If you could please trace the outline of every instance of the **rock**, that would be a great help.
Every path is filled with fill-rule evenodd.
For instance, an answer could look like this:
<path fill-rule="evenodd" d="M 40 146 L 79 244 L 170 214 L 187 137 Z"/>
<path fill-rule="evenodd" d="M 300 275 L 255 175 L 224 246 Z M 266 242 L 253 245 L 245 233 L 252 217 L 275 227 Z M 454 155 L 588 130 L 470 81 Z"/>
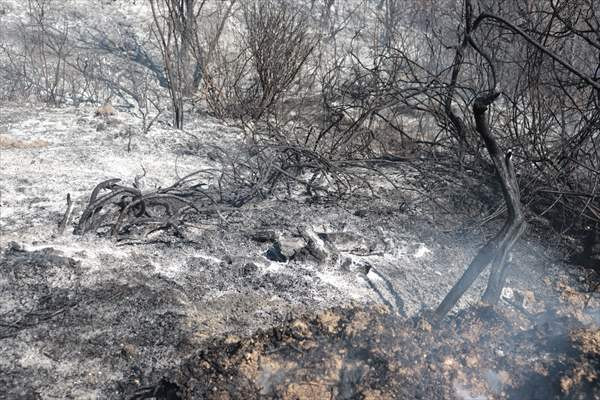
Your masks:
<path fill-rule="evenodd" d="M 100 117 L 105 117 L 111 116 L 115 114 L 115 110 L 113 106 L 109 103 L 106 103 L 102 106 L 97 108 L 95 112 L 95 116 Z"/>
<path fill-rule="evenodd" d="M 351 267 L 351 272 L 357 273 L 361 273 L 367 275 L 370 271 L 372 267 L 368 262 L 363 262 L 359 263 L 354 263 Z"/>
<path fill-rule="evenodd" d="M 344 257 L 340 265 L 343 270 L 348 272 L 357 273 L 368 274 L 372 267 L 370 263 L 360 260 L 356 260 L 350 257 Z"/>
<path fill-rule="evenodd" d="M 311 227 L 306 227 L 301 229 L 301 234 L 307 243 L 306 248 L 309 254 L 315 258 L 321 263 L 327 259 L 331 252 L 327 245 Z"/>
<path fill-rule="evenodd" d="M 276 246 L 273 245 L 269 247 L 265 253 L 265 257 L 268 259 L 272 261 L 279 262 L 286 262 L 288 258 L 284 257 Z"/>
<path fill-rule="evenodd" d="M 374 246 L 370 245 L 365 239 L 365 238 L 357 234 L 350 232 L 332 232 L 328 233 L 319 233 L 318 236 L 323 240 L 334 246 L 336 250 L 344 252 L 354 252 L 367 253 L 371 251 Z"/>
<path fill-rule="evenodd" d="M 249 238 L 259 243 L 272 242 L 276 241 L 278 236 L 276 232 L 272 230 L 256 230 L 258 231 L 249 232 L 247 235 Z"/>
<path fill-rule="evenodd" d="M 249 234 L 252 239 L 261 242 L 274 241 L 273 245 L 268 249 L 265 255 L 269 259 L 273 261 L 282 262 L 292 259 L 301 259 L 306 260 L 315 259 L 319 262 L 323 262 L 330 259 L 336 260 L 340 252 L 370 253 L 375 246 L 370 244 L 361 236 L 357 234 L 349 232 L 315 232 L 312 227 L 304 227 L 299 229 L 301 237 L 295 237 L 276 240 L 277 233 L 273 231 L 256 231 Z M 363 265 L 354 265 L 352 259 L 342 261 L 342 268 L 346 269 L 350 271 L 355 269 L 359 272 L 367 273 L 370 268 Z"/>
<path fill-rule="evenodd" d="M 520 307 L 529 312 L 538 313 L 543 311 L 542 305 L 538 302 L 536 300 L 534 292 L 527 290 L 522 290 L 506 286 L 502 289 L 501 296 L 503 298 L 509 302 L 512 303 L 518 307 Z"/>
<path fill-rule="evenodd" d="M 416 327 L 419 331 L 425 332 L 429 332 L 428 333 L 432 331 L 432 326 L 430 322 L 427 319 L 423 318 L 419 318 L 417 322 Z"/>
<path fill-rule="evenodd" d="M 281 239 L 275 243 L 283 255 L 288 258 L 292 258 L 304 248 L 307 246 L 307 242 L 302 238 L 290 238 L 286 239 Z"/>
<path fill-rule="evenodd" d="M 268 259 L 278 262 L 285 262 L 296 257 L 303 249 L 307 247 L 307 242 L 302 238 L 288 238 L 278 240 L 268 249 L 265 255 Z"/>

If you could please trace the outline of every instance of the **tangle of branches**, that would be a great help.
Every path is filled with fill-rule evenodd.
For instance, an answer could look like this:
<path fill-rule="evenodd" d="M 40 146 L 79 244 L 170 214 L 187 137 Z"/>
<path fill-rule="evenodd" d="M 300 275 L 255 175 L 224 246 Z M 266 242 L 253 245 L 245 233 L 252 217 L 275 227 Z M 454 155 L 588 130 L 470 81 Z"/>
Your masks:
<path fill-rule="evenodd" d="M 120 179 L 109 179 L 98 184 L 91 193 L 88 203 L 81 216 L 74 232 L 81 235 L 90 232 L 108 235 L 118 240 L 135 238 L 144 239 L 154 232 L 170 230 L 182 236 L 181 229 L 188 223 L 194 222 L 196 218 L 216 218 L 222 223 L 227 223 L 226 214 L 254 201 L 275 197 L 307 196 L 314 199 L 341 198 L 358 193 L 374 194 L 367 180 L 358 174 L 358 168 L 373 168 L 355 163 L 331 161 L 306 148 L 287 145 L 264 145 L 250 147 L 234 156 L 230 152 L 215 146 L 211 156 L 221 164 L 219 168 L 197 170 L 180 179 L 169 187 L 143 192 L 136 187 L 122 184 Z"/>

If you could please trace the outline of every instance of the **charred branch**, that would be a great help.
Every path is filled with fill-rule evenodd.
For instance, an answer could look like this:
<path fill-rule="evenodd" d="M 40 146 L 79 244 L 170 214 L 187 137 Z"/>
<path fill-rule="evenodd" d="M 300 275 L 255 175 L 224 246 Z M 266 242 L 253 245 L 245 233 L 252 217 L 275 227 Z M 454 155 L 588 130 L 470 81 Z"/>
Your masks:
<path fill-rule="evenodd" d="M 224 213 L 235 210 L 250 202 L 274 196 L 291 196 L 295 194 L 307 195 L 316 199 L 333 197 L 338 199 L 361 190 L 369 195 L 374 195 L 373 187 L 357 171 L 363 170 L 376 171 L 374 167 L 358 162 L 334 161 L 323 157 L 313 151 L 303 147 L 284 145 L 261 145 L 248 148 L 246 158 L 239 155 L 234 157 L 222 149 L 216 148 L 215 157 L 222 164 L 220 169 L 194 171 L 168 187 L 144 193 L 135 187 L 119 184 L 120 179 L 111 179 L 102 182 L 95 187 L 74 231 L 77 235 L 107 229 L 110 235 L 117 240 L 134 236 L 145 238 L 152 233 L 171 229 L 181 234 L 181 229 L 195 218 L 216 217 L 220 223 L 227 224 L 227 219 Z"/>
<path fill-rule="evenodd" d="M 525 230 L 526 225 L 523 213 L 521 209 L 519 188 L 511 158 L 511 152 L 504 153 L 500 148 L 489 127 L 486 115 L 488 108 L 500 94 L 493 92 L 476 98 L 473 109 L 477 130 L 484 142 L 495 167 L 507 208 L 507 219 L 502 230 L 482 248 L 459 280 L 446 296 L 434 313 L 434 320 L 439 321 L 454 307 L 460 298 L 489 264 L 492 264 L 491 271 L 486 291 L 483 296 L 483 301 L 492 305 L 497 304 L 508 272 L 507 259 L 514 244 Z"/>

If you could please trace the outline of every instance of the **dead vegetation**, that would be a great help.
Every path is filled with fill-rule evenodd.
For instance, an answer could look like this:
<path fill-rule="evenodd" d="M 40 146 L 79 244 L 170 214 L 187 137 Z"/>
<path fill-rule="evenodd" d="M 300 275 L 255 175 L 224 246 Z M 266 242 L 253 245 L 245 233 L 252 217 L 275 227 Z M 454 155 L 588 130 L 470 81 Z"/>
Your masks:
<path fill-rule="evenodd" d="M 169 112 L 172 127 L 182 132 L 192 113 L 211 114 L 242 129 L 244 145 L 213 147 L 206 155 L 213 166 L 195 170 L 165 187 L 147 188 L 112 178 L 96 184 L 76 222 L 75 235 L 95 234 L 130 244 L 148 244 L 155 235 L 175 240 L 186 239 L 189 227 L 226 226 L 248 206 L 272 200 L 331 204 L 358 197 L 378 198 L 381 185 L 400 189 L 386 174 L 398 163 L 407 163 L 417 176 L 403 190 L 420 194 L 420 212 L 437 224 L 439 212 L 454 214 L 466 210 L 465 226 L 478 227 L 504 217 L 505 225 L 484 246 L 433 314 L 425 310 L 417 321 L 406 321 L 378 309 L 334 310 L 316 317 L 304 317 L 250 338 L 217 339 L 186 361 L 186 366 L 159 384 L 137 391 L 136 398 L 402 398 L 474 398 L 490 394 L 499 398 L 597 398 L 597 333 L 568 315 L 551 308 L 539 313 L 507 314 L 486 308 L 471 308 L 449 321 L 444 319 L 489 264 L 492 268 L 483 299 L 489 306 L 498 304 L 510 266 L 510 252 L 527 227 L 559 235 L 572 251 L 570 261 L 590 268 L 582 283 L 592 290 L 580 300 L 586 305 L 600 286 L 597 231 L 600 224 L 600 146 L 598 142 L 600 90 L 596 58 L 600 18 L 592 0 L 562 0 L 523 6 L 517 0 L 491 4 L 465 0 L 461 4 L 422 2 L 328 0 L 320 2 L 262 1 L 246 4 L 238 1 L 150 0 L 151 23 L 137 30 L 121 20 L 117 37 L 66 17 L 65 10 L 50 0 L 27 1 L 23 17 L 9 30 L 0 32 L 0 101 L 35 99 L 53 106 L 86 104 L 114 99 L 116 104 L 97 108 L 96 115 L 107 118 L 119 110 L 141 116 L 141 141 L 153 127 L 169 125 L 159 118 Z M 24 312 L 1 331 L 6 339 L 77 307 L 68 303 L 59 309 Z M 25 140 L 2 134 L 0 149 L 37 149 L 51 145 L 43 139 Z M 57 233 L 71 227 L 72 199 L 67 193 L 67 208 Z M 296 253 L 276 241 L 279 263 L 293 260 Z M 32 261 L 16 249 L 9 249 L 23 266 Z M 299 249 L 310 248 L 310 237 L 301 234 Z M 127 152 L 131 152 L 133 129 L 128 130 Z M 241 275 L 256 267 L 242 262 Z M 366 263 L 356 273 L 366 275 L 371 267 Z"/>
<path fill-rule="evenodd" d="M 0 134 L 0 149 L 6 150 L 13 149 L 33 149 L 47 147 L 48 145 L 48 141 L 42 139 L 28 140 L 22 140 L 8 134 Z"/>
<path fill-rule="evenodd" d="M 330 161 L 314 152 L 302 147 L 283 145 L 250 146 L 234 156 L 220 147 L 213 147 L 212 158 L 221 167 L 192 172 L 170 186 L 146 193 L 134 186 L 126 186 L 119 183 L 120 179 L 111 179 L 101 182 L 94 188 L 74 230 L 77 235 L 89 232 L 104 233 L 116 239 L 128 238 L 143 239 L 156 232 L 167 230 L 182 237 L 184 226 L 206 218 L 216 218 L 223 224 L 227 223 L 226 214 L 251 202 L 272 197 L 289 197 L 300 193 L 316 201 L 346 197 L 358 193 L 374 196 L 374 192 L 367 179 L 359 174 L 360 169 L 374 171 L 372 167 L 358 163 Z"/>

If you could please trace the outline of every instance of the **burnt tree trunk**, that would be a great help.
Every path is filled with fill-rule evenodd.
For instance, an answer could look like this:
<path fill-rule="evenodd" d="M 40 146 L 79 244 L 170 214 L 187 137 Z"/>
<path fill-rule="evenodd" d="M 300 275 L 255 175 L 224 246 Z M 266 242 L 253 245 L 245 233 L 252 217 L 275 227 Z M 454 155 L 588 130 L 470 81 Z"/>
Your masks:
<path fill-rule="evenodd" d="M 506 155 L 499 147 L 489 127 L 487 116 L 488 108 L 500 94 L 493 92 L 490 94 L 478 97 L 474 102 L 473 110 L 477 131 L 483 140 L 495 167 L 502 189 L 503 196 L 507 206 L 507 219 L 501 231 L 482 248 L 459 280 L 445 297 L 434 313 L 433 317 L 435 321 L 441 320 L 455 305 L 461 297 L 485 268 L 491 263 L 491 271 L 487 287 L 482 299 L 486 304 L 494 305 L 498 303 L 507 273 L 507 258 L 514 244 L 524 231 L 526 227 L 524 216 L 521 208 L 519 188 L 511 159 L 512 152 L 508 151 Z"/>
<path fill-rule="evenodd" d="M 174 127 L 177 129 L 183 129 L 183 121 L 184 117 L 183 102 L 180 98 L 178 101 L 174 102 Z"/>

